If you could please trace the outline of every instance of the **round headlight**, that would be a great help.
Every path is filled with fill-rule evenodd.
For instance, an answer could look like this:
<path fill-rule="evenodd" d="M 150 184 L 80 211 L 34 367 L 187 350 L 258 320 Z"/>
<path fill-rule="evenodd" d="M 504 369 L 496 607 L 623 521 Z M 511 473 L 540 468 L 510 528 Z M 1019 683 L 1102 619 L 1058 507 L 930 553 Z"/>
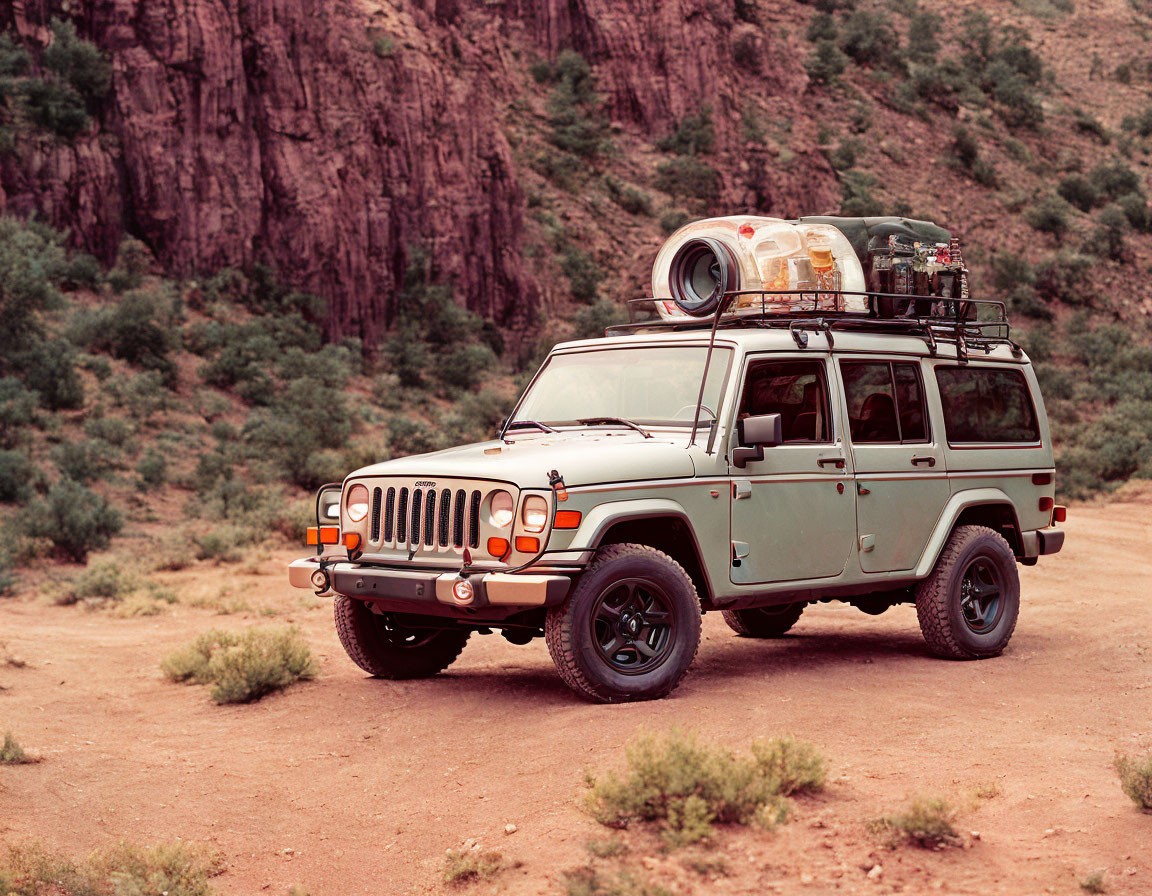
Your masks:
<path fill-rule="evenodd" d="M 542 532 L 548 523 L 548 505 L 546 500 L 540 496 L 533 495 L 526 498 L 522 508 L 522 520 L 525 531 L 536 533 Z"/>
<path fill-rule="evenodd" d="M 349 490 L 347 498 L 347 511 L 349 519 L 353 522 L 359 522 L 365 519 L 369 510 L 369 491 L 364 485 L 356 484 Z"/>
<path fill-rule="evenodd" d="M 514 503 L 511 494 L 502 490 L 493 493 L 490 503 L 490 523 L 497 528 L 505 528 L 512 522 L 514 515 Z"/>

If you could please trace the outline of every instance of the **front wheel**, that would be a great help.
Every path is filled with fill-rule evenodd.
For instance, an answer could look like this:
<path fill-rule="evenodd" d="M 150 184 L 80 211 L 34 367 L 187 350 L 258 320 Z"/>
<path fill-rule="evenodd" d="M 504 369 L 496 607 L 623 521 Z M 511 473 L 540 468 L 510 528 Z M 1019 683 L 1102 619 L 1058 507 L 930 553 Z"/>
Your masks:
<path fill-rule="evenodd" d="M 549 610 L 544 631 L 549 651 L 564 682 L 581 697 L 597 702 L 608 703 L 661 698 L 671 692 L 680 682 L 695 657 L 700 640 L 701 618 L 697 593 L 689 576 L 675 560 L 654 548 L 632 544 L 616 544 L 600 550 L 564 605 Z"/>
<path fill-rule="evenodd" d="M 406 619 L 401 620 L 391 614 L 375 614 L 364 601 L 339 596 L 334 602 L 334 614 L 338 636 L 348 656 L 362 669 L 375 677 L 395 680 L 425 678 L 436 674 L 446 668 L 458 657 L 470 635 L 468 630 L 425 628 Z"/>
<path fill-rule="evenodd" d="M 1008 643 L 1013 633 L 1019 613 L 1020 589 L 1015 557 L 1005 539 L 987 526 L 958 526 L 951 535 L 931 575 L 919 583 L 916 590 L 916 608 L 921 630 L 930 648 L 940 656 L 959 659 L 983 658 L 999 655 Z"/>

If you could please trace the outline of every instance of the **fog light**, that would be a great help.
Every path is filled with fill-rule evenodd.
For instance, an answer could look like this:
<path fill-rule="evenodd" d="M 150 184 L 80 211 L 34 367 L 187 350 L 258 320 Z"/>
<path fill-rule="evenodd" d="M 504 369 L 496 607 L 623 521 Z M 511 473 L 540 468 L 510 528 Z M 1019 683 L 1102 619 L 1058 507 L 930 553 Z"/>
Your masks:
<path fill-rule="evenodd" d="M 457 604 L 464 605 L 471 604 L 474 599 L 474 590 L 472 585 L 468 580 L 462 579 L 455 582 L 452 587 L 453 598 Z"/>
<path fill-rule="evenodd" d="M 319 592 L 327 590 L 329 586 L 329 578 L 327 572 L 322 569 L 317 569 L 311 574 L 310 579 L 313 586 Z"/>

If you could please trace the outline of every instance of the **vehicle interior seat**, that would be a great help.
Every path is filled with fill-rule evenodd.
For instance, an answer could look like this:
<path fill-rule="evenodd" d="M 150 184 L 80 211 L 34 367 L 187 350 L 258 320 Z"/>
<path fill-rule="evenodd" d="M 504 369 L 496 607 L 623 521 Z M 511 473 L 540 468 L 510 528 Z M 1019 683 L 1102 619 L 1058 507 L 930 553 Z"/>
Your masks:
<path fill-rule="evenodd" d="M 859 441 L 880 442 L 900 442 L 900 437 L 894 401 L 890 395 L 883 393 L 872 393 L 867 397 L 862 405 L 858 429 L 854 435 Z"/>

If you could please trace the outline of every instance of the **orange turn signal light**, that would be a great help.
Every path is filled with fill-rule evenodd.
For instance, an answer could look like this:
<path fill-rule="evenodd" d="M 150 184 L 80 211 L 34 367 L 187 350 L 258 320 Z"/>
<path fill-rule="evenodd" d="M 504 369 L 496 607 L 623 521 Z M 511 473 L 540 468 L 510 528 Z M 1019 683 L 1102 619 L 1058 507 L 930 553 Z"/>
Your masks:
<path fill-rule="evenodd" d="M 540 542 L 538 538 L 525 536 L 517 536 L 515 539 L 515 547 L 518 552 L 531 554 L 538 553 L 540 548 Z"/>
<path fill-rule="evenodd" d="M 507 539 L 499 537 L 492 537 L 487 540 L 487 551 L 489 555 L 498 558 L 503 558 L 509 551 L 509 543 Z"/>
<path fill-rule="evenodd" d="M 333 526 L 322 526 L 320 527 L 308 527 L 307 532 L 307 543 L 310 545 L 320 545 L 338 544 L 340 540 L 340 532 L 339 527 Z"/>
<path fill-rule="evenodd" d="M 361 543 L 361 537 L 359 533 L 355 532 L 344 533 L 343 539 L 343 543 L 346 549 L 350 552 L 354 552 L 360 549 Z"/>
<path fill-rule="evenodd" d="M 582 516 L 581 511 L 565 510 L 560 510 L 555 513 L 554 529 L 574 529 L 578 528 L 581 522 Z"/>
<path fill-rule="evenodd" d="M 1057 523 L 1062 523 L 1066 521 L 1067 517 L 1067 507 L 1062 505 L 1058 505 L 1054 507 L 1053 516 L 1053 521 Z"/>

